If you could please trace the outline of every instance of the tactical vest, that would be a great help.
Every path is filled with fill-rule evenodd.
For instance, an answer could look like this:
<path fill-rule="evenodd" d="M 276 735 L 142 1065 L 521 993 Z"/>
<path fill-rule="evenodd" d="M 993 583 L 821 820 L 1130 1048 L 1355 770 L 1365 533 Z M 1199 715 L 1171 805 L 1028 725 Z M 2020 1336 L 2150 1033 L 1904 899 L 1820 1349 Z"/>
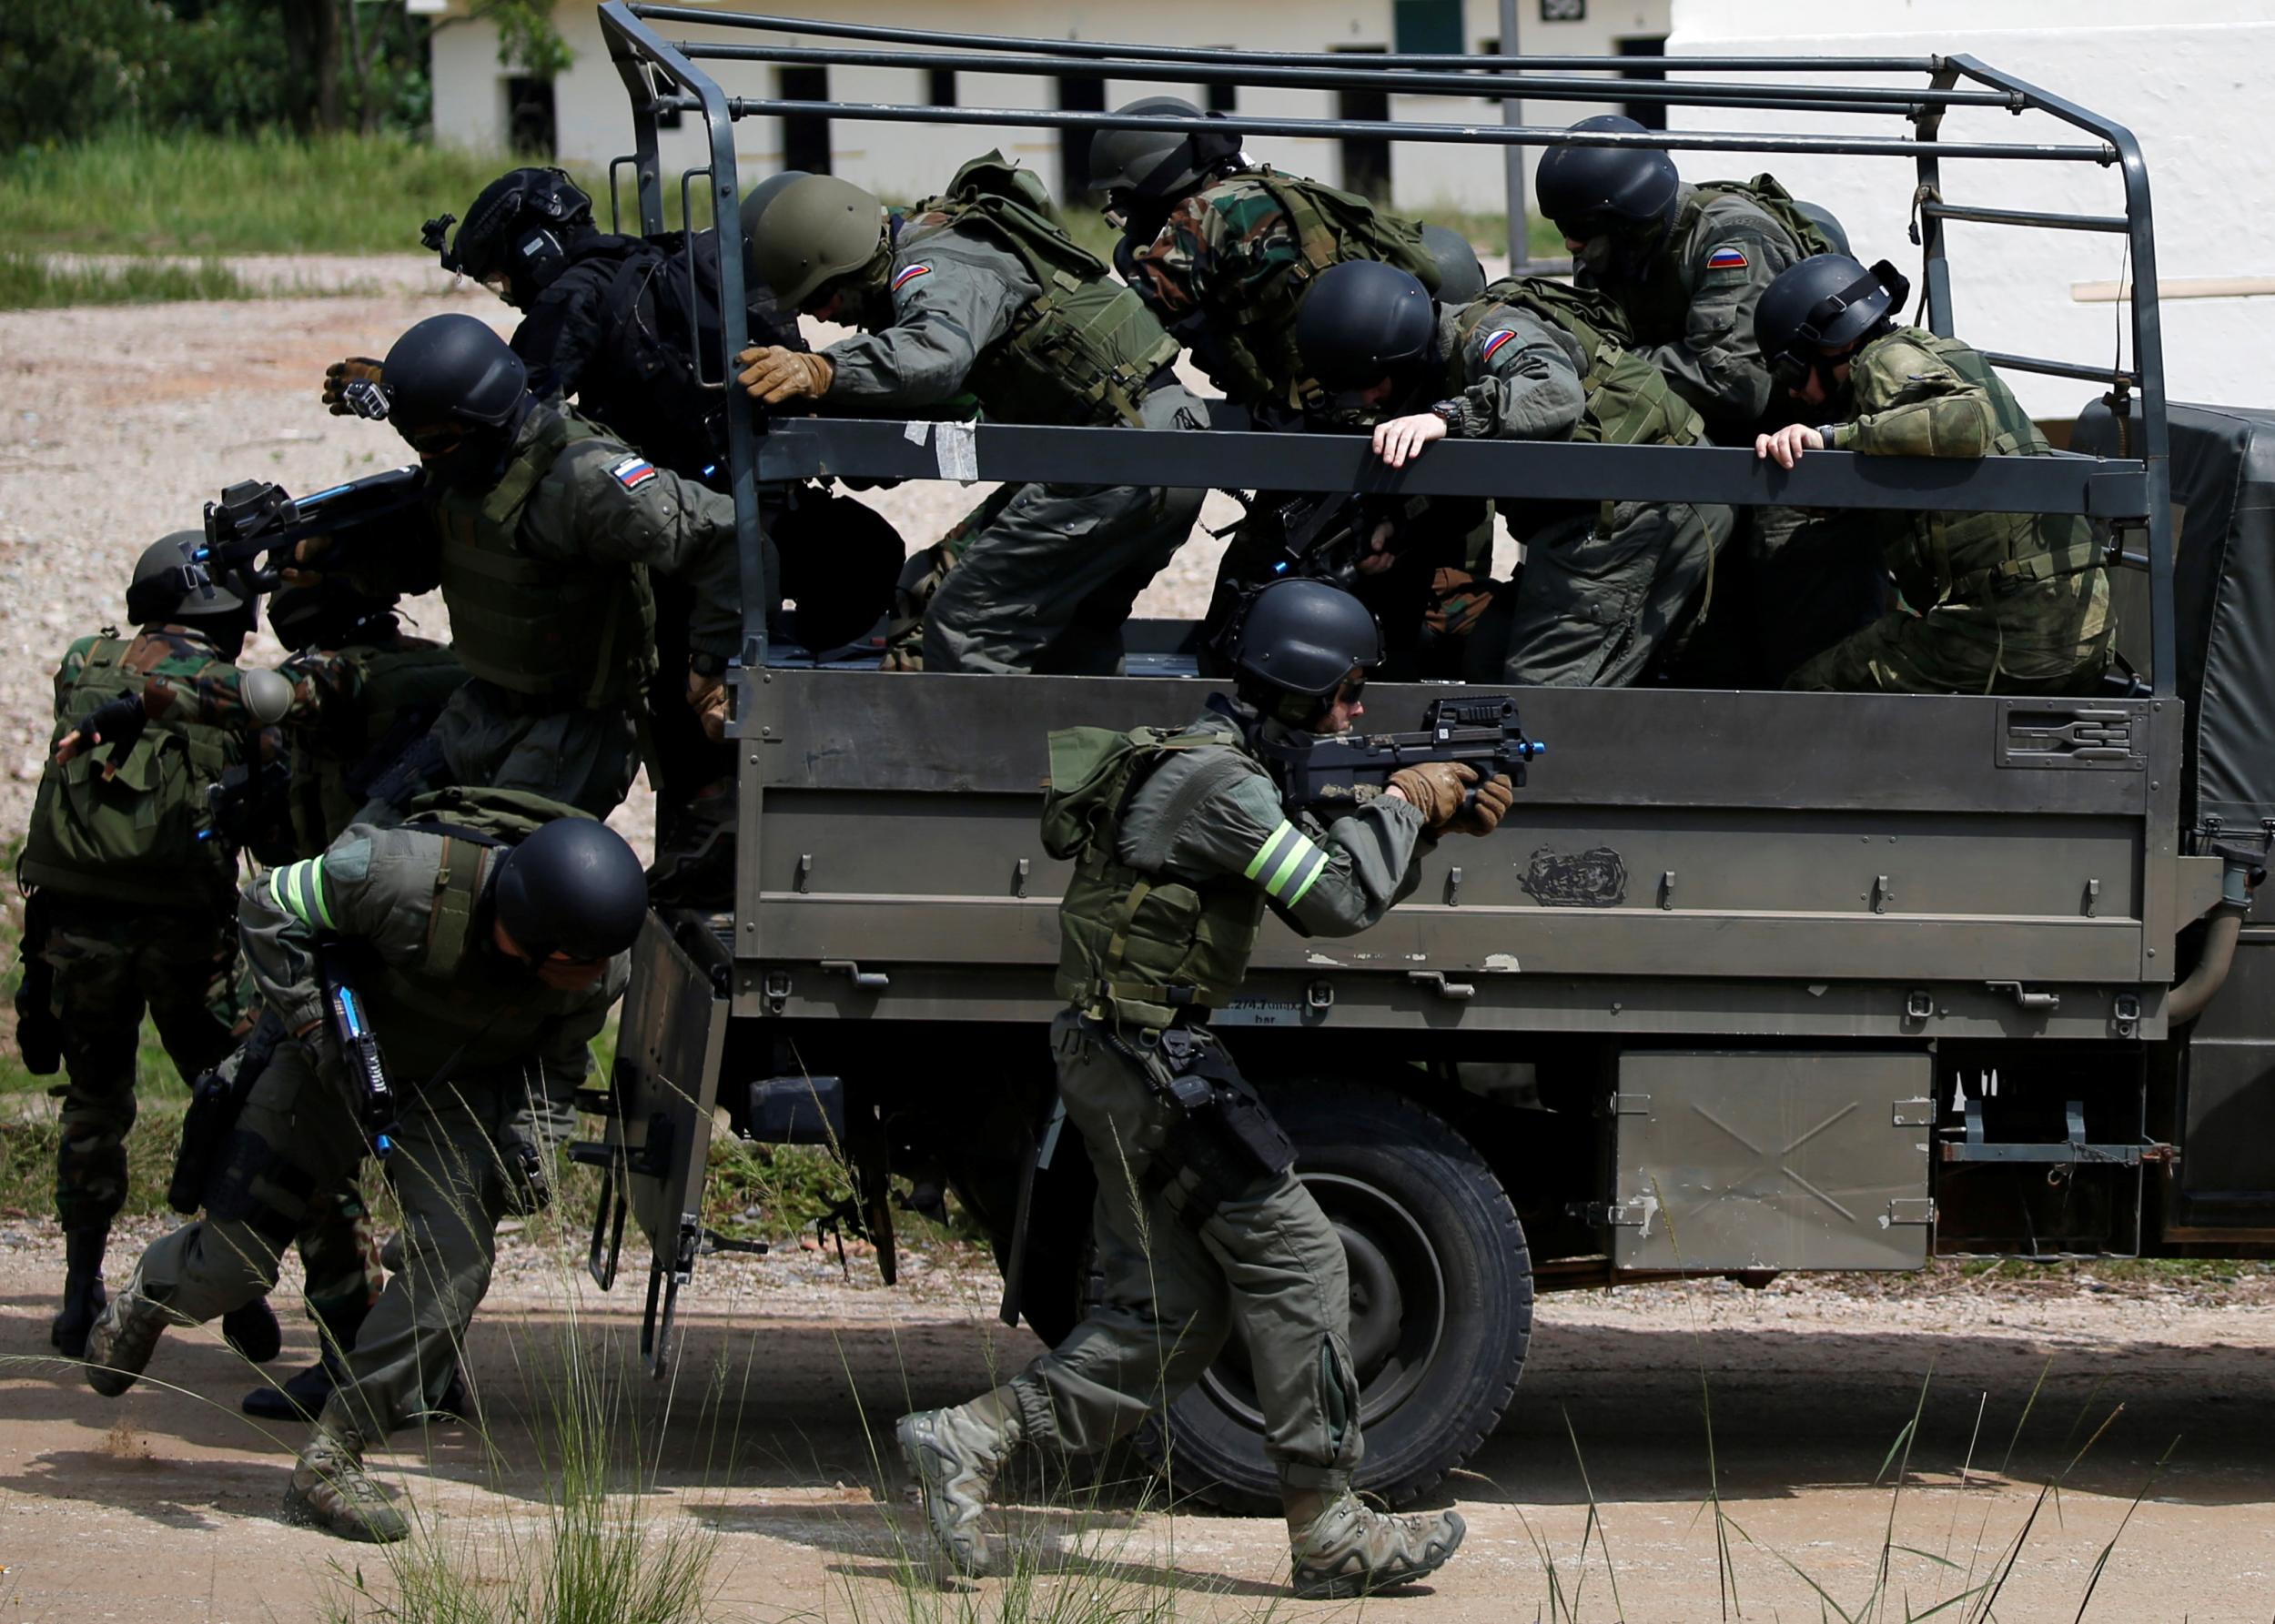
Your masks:
<path fill-rule="evenodd" d="M 1037 209 L 1013 166 L 993 152 L 959 168 L 947 195 L 919 206 L 915 226 L 896 245 L 900 254 L 919 253 L 925 241 L 958 226 L 972 226 L 1016 258 L 1042 291 L 1015 317 L 1006 338 L 982 353 L 966 381 L 991 418 L 1014 422 L 1082 425 L 1140 422 L 1139 409 L 1155 374 L 1174 363 L 1179 349 L 1135 292 L 1114 278 L 1108 267 Z"/>
<path fill-rule="evenodd" d="M 441 536 L 440 586 L 451 621 L 455 651 L 468 672 L 522 699 L 531 710 L 588 709 L 626 702 L 637 697 L 652 668 L 653 603 L 643 568 L 615 563 L 531 558 L 521 548 L 519 524 L 538 486 L 570 444 L 599 437 L 599 430 L 570 413 L 549 410 L 537 429 L 514 451 L 500 479 L 486 493 L 444 487 L 434 513 Z"/>
<path fill-rule="evenodd" d="M 1310 279 L 1336 264 L 1357 259 L 1381 261 L 1413 276 L 1434 296 L 1441 271 L 1421 235 L 1419 223 L 1379 210 L 1369 198 L 1304 177 L 1279 173 L 1266 165 L 1233 177 L 1252 182 L 1269 196 L 1287 219 L 1302 258 L 1282 276 L 1244 290 L 1239 308 L 1221 313 L 1235 329 L 1230 349 L 1233 367 L 1248 374 L 1252 388 L 1262 397 L 1289 407 L 1319 406 L 1325 393 L 1306 373 L 1294 338 L 1297 315 Z"/>
<path fill-rule="evenodd" d="M 1051 781 L 1043 812 L 1043 844 L 1050 854 L 1077 863 L 1059 912 L 1063 948 L 1055 989 L 1071 1003 L 1146 1026 L 1168 1026 L 1181 1014 L 1223 1004 L 1239 984 L 1255 945 L 1266 902 L 1253 885 L 1226 881 L 1193 885 L 1160 872 L 1178 827 L 1206 797 L 1231 781 L 1260 771 L 1246 755 L 1236 731 L 1205 726 L 1173 733 L 1144 727 L 1126 733 L 1094 728 L 1066 729 L 1050 734 Z M 1119 835 L 1127 803 L 1147 775 L 1174 753 L 1207 748 L 1227 751 L 1220 766 L 1211 762 L 1188 778 L 1157 824 L 1144 832 L 1132 862 L 1118 856 Z"/>
<path fill-rule="evenodd" d="M 420 1052 L 408 1034 L 419 1032 L 425 1048 L 440 1047 L 446 1054 L 466 1040 L 468 1064 L 484 1064 L 489 1047 L 510 1053 L 521 1046 L 530 1024 L 554 1018 L 559 1000 L 533 982 L 514 990 L 541 1007 L 499 1014 L 481 995 L 495 993 L 475 956 L 480 945 L 477 916 L 481 897 L 501 853 L 543 823 L 561 817 L 588 818 L 590 814 L 532 793 L 473 788 L 450 790 L 418 798 L 408 808 L 404 829 L 442 837 L 424 941 L 416 958 L 399 966 L 370 959 L 359 967 L 358 982 L 383 1044 Z M 399 1080 L 407 1086 L 423 1083 L 425 1076 L 406 1074 Z"/>
<path fill-rule="evenodd" d="M 22 883 L 66 894 L 130 903 L 136 909 L 202 907 L 230 897 L 236 881 L 236 852 L 213 835 L 206 794 L 242 753 L 236 734 L 207 725 L 153 721 L 106 780 L 109 748 L 80 752 L 65 766 L 48 765 L 42 776 L 18 871 Z M 65 699 L 49 750 L 103 703 L 143 690 L 145 678 L 120 666 L 132 642 L 105 634 L 88 641 L 82 670 Z"/>
<path fill-rule="evenodd" d="M 1608 294 L 1536 277 L 1511 277 L 1491 283 L 1481 299 L 1467 308 L 1456 320 L 1456 351 L 1459 355 L 1498 303 L 1525 311 L 1571 335 L 1582 349 L 1588 367 L 1582 379 L 1585 400 L 1582 417 L 1572 438 L 1577 442 L 1692 446 L 1704 436 L 1704 424 L 1694 409 L 1674 393 L 1659 368 L 1626 347 L 1633 339 L 1623 313 Z"/>
<path fill-rule="evenodd" d="M 1916 512 L 1888 549 L 1886 562 L 1909 604 L 1921 610 L 1943 601 L 1974 599 L 2099 568 L 2104 559 L 2084 516 L 1980 512 Z M 1989 398 L 1997 422 L 1989 455 L 2049 455 L 2051 446 L 1978 352 L 1961 342 L 1907 327 L 1892 333 L 1936 356 Z M 1869 345 L 1854 364 L 1863 365 Z"/>
<path fill-rule="evenodd" d="M 430 722 L 466 678 L 467 671 L 451 648 L 411 642 L 391 646 L 360 645 L 336 651 L 360 668 L 361 678 L 351 713 L 336 717 L 328 712 L 320 728 L 301 733 L 293 740 L 290 808 L 296 843 L 302 857 L 318 856 L 342 832 L 369 798 L 369 782 L 418 739 L 421 719 Z"/>

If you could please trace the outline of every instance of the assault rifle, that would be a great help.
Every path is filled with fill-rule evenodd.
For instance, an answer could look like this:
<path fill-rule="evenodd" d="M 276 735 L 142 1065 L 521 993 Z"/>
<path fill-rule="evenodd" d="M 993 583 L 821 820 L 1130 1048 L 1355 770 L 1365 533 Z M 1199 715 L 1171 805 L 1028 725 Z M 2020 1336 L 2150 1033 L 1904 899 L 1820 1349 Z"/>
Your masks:
<path fill-rule="evenodd" d="M 1270 563 L 1271 575 L 1317 580 L 1347 590 L 1361 577 L 1359 565 L 1375 529 L 1387 520 L 1395 528 L 1387 548 L 1394 554 L 1400 547 L 1404 530 L 1429 508 L 1430 499 L 1327 493 L 1292 498 L 1271 509 L 1269 521 L 1280 540 Z"/>
<path fill-rule="evenodd" d="M 412 465 L 381 472 L 296 499 L 274 482 L 249 480 L 226 487 L 219 500 L 205 507 L 206 545 L 197 559 L 213 581 L 233 583 L 248 599 L 276 588 L 299 541 L 316 537 L 330 537 L 381 523 L 419 506 L 425 493 L 423 469 Z"/>
<path fill-rule="evenodd" d="M 1258 738 L 1251 747 L 1271 771 L 1287 806 L 1330 816 L 1349 812 L 1380 796 L 1391 775 L 1403 768 L 1433 762 L 1464 762 L 1475 771 L 1480 783 L 1505 776 L 1518 789 L 1526 784 L 1526 765 L 1546 747 L 1524 735 L 1514 700 L 1504 695 L 1437 699 L 1429 705 L 1421 731 L 1323 736 L 1300 742 Z"/>
<path fill-rule="evenodd" d="M 391 1135 L 399 1115 L 399 1101 L 376 1039 L 366 1020 L 364 1007 L 347 973 L 344 951 L 339 943 L 328 941 L 318 943 L 317 958 L 328 1021 L 359 1103 L 359 1115 L 378 1155 L 384 1158 L 392 1147 Z"/>

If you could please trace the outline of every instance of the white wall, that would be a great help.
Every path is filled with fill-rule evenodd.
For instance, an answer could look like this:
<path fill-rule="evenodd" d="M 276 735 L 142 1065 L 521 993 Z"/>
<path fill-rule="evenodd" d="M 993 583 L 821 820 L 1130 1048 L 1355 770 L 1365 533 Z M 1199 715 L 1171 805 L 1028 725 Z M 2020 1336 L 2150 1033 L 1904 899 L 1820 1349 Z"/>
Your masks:
<path fill-rule="evenodd" d="M 933 0 L 871 0 L 860 5 L 808 3 L 817 14 L 914 27 L 1244 50 L 1311 51 L 1393 45 L 1391 0 L 1250 0 L 1236 8 L 1216 0 L 1157 0 L 1136 11 L 1119 0 L 1006 0 L 996 5 L 950 6 Z M 1060 187 L 1057 131 L 1040 126 L 993 128 L 838 120 L 832 131 L 835 172 L 903 200 L 937 190 L 962 159 L 996 144 Z M 564 161 L 596 167 L 632 145 L 627 99 L 589 5 L 563 3 L 554 16 L 576 59 L 555 84 L 559 153 Z M 505 145 L 505 77 L 490 25 L 466 19 L 464 0 L 451 0 L 452 17 L 434 35 L 435 133 L 441 141 L 493 151 Z M 1501 148 L 1484 145 L 1405 144 L 1392 148 L 1393 196 L 1415 211 L 1440 206 L 1497 212 L 1504 200 Z M 1664 35 L 1670 0 L 1592 0 L 1583 22 L 1541 23 L 1539 0 L 1522 0 L 1519 44 L 1531 55 L 1611 55 L 1619 37 Z M 832 99 L 921 103 L 927 92 L 916 70 L 832 68 Z M 1056 85 L 1038 77 L 961 74 L 957 88 L 961 106 L 1054 106 Z M 1336 142 L 1259 137 L 1249 144 L 1257 157 L 1332 182 L 1343 177 Z M 1499 105 L 1469 98 L 1397 96 L 1392 111 L 1403 120 L 1498 124 Z M 1335 110 L 1330 92 L 1242 88 L 1237 108 L 1257 116 L 1326 116 Z M 780 121 L 751 118 L 737 126 L 738 166 L 753 179 L 782 166 Z M 763 64 L 710 64 L 729 95 L 774 96 L 775 70 Z M 1465 0 L 1464 44 L 1472 53 L 1499 34 L 1497 0 Z M 1562 124 L 1616 107 L 1616 90 L 1605 103 L 1537 102 L 1526 110 L 1537 122 Z M 1148 94 L 1180 94 L 1201 101 L 1198 86 L 1109 81 L 1108 106 Z M 694 161 L 703 146 L 692 118 L 665 151 L 674 167 Z M 754 38 L 735 31 L 665 25 L 668 37 Z M 826 45 L 817 36 L 783 43 Z"/>
<path fill-rule="evenodd" d="M 2152 188 L 2168 387 L 2173 398 L 2237 405 L 2267 404 L 2275 394 L 2275 296 L 2176 298 L 2190 280 L 2240 277 L 2275 282 L 2275 183 L 2268 177 L 2275 125 L 2267 96 L 2275 78 L 2275 20 L 2264 0 L 2164 0 L 2153 11 L 2129 0 L 1896 0 L 1855 14 L 1855 32 L 1842 32 L 1818 0 L 1674 0 L 1671 54 L 1906 55 L 1967 54 L 2130 127 L 2140 142 Z M 1957 335 L 1985 348 L 2098 363 L 2112 356 L 2123 305 L 2078 298 L 2076 285 L 2118 278 L 2123 238 L 1951 222 L 1946 227 Z M 1861 259 L 1888 258 L 1916 276 L 1919 258 L 1905 230 L 1916 177 L 1908 159 L 1679 153 L 1678 163 L 1692 179 L 1773 170 L 1794 192 L 1828 206 L 1844 220 Z M 2081 213 L 2122 214 L 2124 198 L 2116 171 L 2089 165 L 1945 160 L 1946 200 Z M 2080 143 L 2083 134 L 2042 116 L 1966 108 L 1946 118 L 1943 139 Z M 2068 416 L 2096 391 L 2091 384 L 2007 373 L 2024 404 L 2039 416 Z M 1675 120 L 1691 128 L 1828 129 L 1837 122 L 1823 116 L 1722 113 L 1681 109 Z M 1845 128 L 1901 136 L 1910 127 L 1896 117 L 1836 121 Z"/>

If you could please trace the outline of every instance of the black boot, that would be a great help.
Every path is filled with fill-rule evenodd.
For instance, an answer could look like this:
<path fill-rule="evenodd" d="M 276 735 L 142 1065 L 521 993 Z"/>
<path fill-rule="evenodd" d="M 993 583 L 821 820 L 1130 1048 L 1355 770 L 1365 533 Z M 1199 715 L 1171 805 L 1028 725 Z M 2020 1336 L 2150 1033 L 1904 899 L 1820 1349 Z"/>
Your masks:
<path fill-rule="evenodd" d="M 108 1301 L 101 1273 L 107 1243 L 107 1226 L 81 1227 L 66 1231 L 66 1275 L 61 1309 L 51 1318 L 51 1344 L 66 1357 L 76 1359 L 85 1357 L 87 1334 Z"/>
<path fill-rule="evenodd" d="M 369 1303 L 359 1303 L 350 1310 L 312 1314 L 318 1330 L 320 1359 L 278 1385 L 264 1385 L 247 1393 L 240 1403 L 244 1413 L 266 1419 L 313 1422 L 319 1415 L 334 1389 L 347 1381 L 346 1357 L 369 1311 Z"/>
<path fill-rule="evenodd" d="M 228 1344 L 243 1357 L 255 1364 L 265 1364 L 278 1357 L 282 1348 L 281 1326 L 272 1306 L 264 1296 L 225 1313 L 220 1323 Z"/>

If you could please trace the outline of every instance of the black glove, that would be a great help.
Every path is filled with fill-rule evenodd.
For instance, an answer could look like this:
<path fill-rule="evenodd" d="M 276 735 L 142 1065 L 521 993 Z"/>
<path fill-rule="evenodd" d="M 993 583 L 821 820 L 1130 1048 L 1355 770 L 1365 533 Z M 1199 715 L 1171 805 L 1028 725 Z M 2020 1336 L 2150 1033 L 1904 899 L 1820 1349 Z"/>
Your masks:
<path fill-rule="evenodd" d="M 109 746 L 112 752 L 101 771 L 107 781 L 140 740 L 147 727 L 147 714 L 140 693 L 132 693 L 106 701 L 88 715 L 56 745 L 56 761 L 63 763 L 84 752 L 101 746 Z"/>

